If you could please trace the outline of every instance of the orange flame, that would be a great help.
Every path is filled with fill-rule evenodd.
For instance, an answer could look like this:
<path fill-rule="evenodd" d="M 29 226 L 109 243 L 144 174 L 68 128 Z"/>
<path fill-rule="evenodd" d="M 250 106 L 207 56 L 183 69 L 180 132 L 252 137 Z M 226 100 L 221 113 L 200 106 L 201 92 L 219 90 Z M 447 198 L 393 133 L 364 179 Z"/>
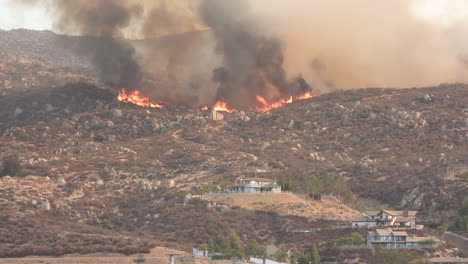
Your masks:
<path fill-rule="evenodd" d="M 263 97 L 259 95 L 256 96 L 257 103 L 257 107 L 250 109 L 253 110 L 261 111 L 263 112 L 278 108 L 298 100 L 306 99 L 311 98 L 315 96 L 311 92 L 307 92 L 303 94 L 298 96 L 291 96 L 287 98 L 278 100 L 277 102 L 270 103 Z M 227 102 L 223 98 L 222 100 L 217 101 L 213 107 L 209 107 L 205 106 L 199 109 L 205 111 L 211 109 L 218 111 L 233 112 L 237 110 L 228 106 Z"/>
<path fill-rule="evenodd" d="M 256 96 L 257 101 L 259 105 L 255 108 L 255 110 L 260 111 L 267 111 L 278 108 L 298 100 L 306 99 L 314 97 L 314 96 L 311 92 L 307 92 L 302 95 L 296 96 L 295 97 L 291 96 L 288 98 L 279 100 L 279 101 L 272 103 L 268 103 L 265 98 L 264 98 L 259 95 Z"/>
<path fill-rule="evenodd" d="M 228 107 L 227 102 L 223 99 L 221 99 L 213 106 L 213 110 L 218 111 L 230 112 L 234 112 L 235 110 Z"/>
<path fill-rule="evenodd" d="M 165 107 L 163 104 L 152 101 L 150 98 L 144 95 L 138 90 L 128 91 L 123 88 L 119 92 L 117 99 L 122 102 L 128 103 L 132 103 L 144 107 L 159 108 L 161 109 Z M 293 102 L 299 100 L 311 98 L 315 96 L 311 92 L 307 92 L 303 94 L 298 96 L 291 96 L 287 98 L 281 99 L 276 102 L 270 103 L 263 97 L 259 95 L 256 96 L 257 106 L 249 110 L 255 110 L 264 112 L 281 107 L 285 105 Z M 237 110 L 229 107 L 227 102 L 223 98 L 215 103 L 212 107 L 205 106 L 200 108 L 203 112 L 210 109 L 217 111 L 222 111 L 231 113 Z"/>
<path fill-rule="evenodd" d="M 136 90 L 132 91 L 127 91 L 126 89 L 122 88 L 119 92 L 117 99 L 122 102 L 128 103 L 132 103 L 137 105 L 145 107 L 158 108 L 164 108 L 164 106 L 160 104 L 150 101 L 152 100 L 148 97 L 143 95 L 140 91 Z"/>

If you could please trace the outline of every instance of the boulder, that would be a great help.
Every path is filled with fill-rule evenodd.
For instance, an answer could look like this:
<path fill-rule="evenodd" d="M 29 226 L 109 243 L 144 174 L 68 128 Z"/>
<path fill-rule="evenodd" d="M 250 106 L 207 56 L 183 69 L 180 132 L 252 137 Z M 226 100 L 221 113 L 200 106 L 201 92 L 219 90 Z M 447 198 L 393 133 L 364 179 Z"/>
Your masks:
<path fill-rule="evenodd" d="M 14 116 L 15 118 L 22 114 L 23 112 L 24 111 L 20 108 L 16 108 L 14 112 Z"/>
<path fill-rule="evenodd" d="M 48 211 L 51 210 L 51 206 L 50 202 L 46 199 L 43 199 L 41 203 L 37 205 L 37 209 L 40 209 Z"/>
<path fill-rule="evenodd" d="M 66 182 L 64 178 L 62 177 L 58 177 L 57 179 L 57 183 L 60 184 L 65 184 Z"/>
<path fill-rule="evenodd" d="M 167 183 L 167 187 L 170 188 L 174 188 L 175 186 L 175 181 L 171 179 L 172 180 L 168 180 Z"/>
<path fill-rule="evenodd" d="M 111 116 L 114 118 L 121 118 L 123 115 L 121 110 L 116 108 L 113 108 L 111 111 Z"/>
<path fill-rule="evenodd" d="M 230 208 L 226 205 L 218 205 L 214 208 L 216 208 L 216 211 L 223 212 L 230 210 Z"/>
<path fill-rule="evenodd" d="M 54 108 L 51 104 L 47 104 L 44 106 L 44 110 L 47 112 L 51 112 L 55 109 Z"/>

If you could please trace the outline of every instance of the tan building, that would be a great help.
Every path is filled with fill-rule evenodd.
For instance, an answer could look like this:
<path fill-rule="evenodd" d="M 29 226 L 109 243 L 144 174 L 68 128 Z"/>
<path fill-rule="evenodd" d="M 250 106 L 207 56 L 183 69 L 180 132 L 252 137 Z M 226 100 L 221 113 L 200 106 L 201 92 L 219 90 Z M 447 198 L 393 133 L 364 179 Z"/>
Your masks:
<path fill-rule="evenodd" d="M 429 236 L 418 237 L 413 235 L 408 235 L 406 231 L 400 231 L 389 228 L 387 229 L 377 229 L 368 233 L 367 240 L 367 244 L 369 247 L 380 246 L 384 248 L 434 248 L 439 244 L 439 240 L 435 237 Z"/>

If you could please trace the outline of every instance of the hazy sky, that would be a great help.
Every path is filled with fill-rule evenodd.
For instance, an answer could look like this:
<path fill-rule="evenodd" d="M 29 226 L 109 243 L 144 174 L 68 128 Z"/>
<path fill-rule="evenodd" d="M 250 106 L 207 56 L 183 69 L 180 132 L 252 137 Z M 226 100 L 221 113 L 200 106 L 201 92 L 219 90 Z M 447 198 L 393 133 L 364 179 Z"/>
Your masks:
<path fill-rule="evenodd" d="M 28 7 L 18 8 L 18 6 L 12 5 L 12 0 L 0 0 L 0 29 L 9 30 L 9 29 L 20 28 L 36 29 L 40 30 L 45 29 L 52 29 L 50 15 L 48 15 L 44 7 L 39 6 L 34 8 Z"/>
<path fill-rule="evenodd" d="M 45 7 L 39 4 L 34 7 L 27 7 L 19 8 L 18 5 L 13 5 L 14 0 L 0 0 L 0 29 L 7 30 L 17 28 L 40 29 L 52 29 L 52 21 Z M 415 15 L 419 16 L 424 19 L 443 26 L 449 26 L 459 20 L 467 19 L 468 15 L 468 0 L 408 0 L 412 3 L 410 7 L 413 11 Z M 379 1 L 388 1 L 386 0 L 376 0 Z"/>

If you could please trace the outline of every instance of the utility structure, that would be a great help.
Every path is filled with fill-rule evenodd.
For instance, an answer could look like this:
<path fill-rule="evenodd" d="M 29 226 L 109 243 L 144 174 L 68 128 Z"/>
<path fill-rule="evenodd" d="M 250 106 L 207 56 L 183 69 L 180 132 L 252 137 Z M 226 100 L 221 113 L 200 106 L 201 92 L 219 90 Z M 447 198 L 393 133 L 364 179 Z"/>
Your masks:
<path fill-rule="evenodd" d="M 175 264 L 175 256 L 184 254 L 184 252 L 173 250 L 167 250 L 165 254 L 166 255 L 169 257 L 169 264 Z"/>

